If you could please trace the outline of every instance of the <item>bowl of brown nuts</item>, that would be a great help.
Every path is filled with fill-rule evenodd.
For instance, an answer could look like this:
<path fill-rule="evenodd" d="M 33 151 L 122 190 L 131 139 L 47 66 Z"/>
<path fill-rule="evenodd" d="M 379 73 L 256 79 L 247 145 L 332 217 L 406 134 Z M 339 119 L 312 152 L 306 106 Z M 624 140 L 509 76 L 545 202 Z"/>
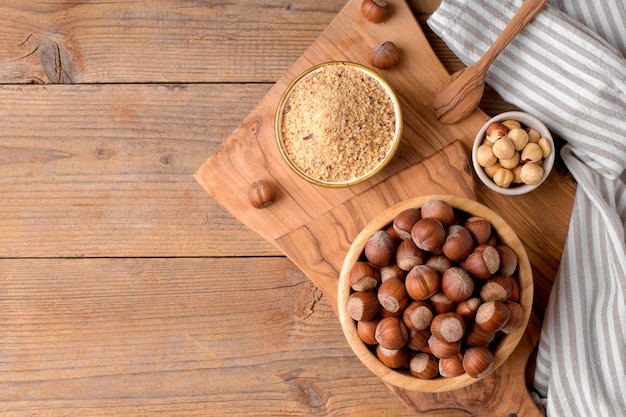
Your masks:
<path fill-rule="evenodd" d="M 398 146 L 402 133 L 402 113 L 396 94 L 381 75 L 367 67 L 356 63 L 336 61 L 324 63 L 308 69 L 293 80 L 282 96 L 276 111 L 275 130 L 278 147 L 285 162 L 297 175 L 311 183 L 327 187 L 347 187 L 363 182 L 381 171 L 391 160 Z"/>
<path fill-rule="evenodd" d="M 523 112 L 513 111 L 500 114 L 487 121 L 476 135 L 472 150 L 472 163 L 479 179 L 489 188 L 502 194 L 511 195 L 519 195 L 527 193 L 539 187 L 548 176 L 553 166 L 555 157 L 554 142 L 550 133 L 546 126 L 538 118 Z"/>
<path fill-rule="evenodd" d="M 451 195 L 427 195 L 403 201 L 387 209 L 366 225 L 353 241 L 343 264 L 338 285 L 338 311 L 342 329 L 351 348 L 364 365 L 386 382 L 407 390 L 423 392 L 443 392 L 468 386 L 490 374 L 506 361 L 517 346 L 525 331 L 531 312 L 533 300 L 533 278 L 528 256 L 518 236 L 502 218 L 489 208 L 473 200 Z"/>

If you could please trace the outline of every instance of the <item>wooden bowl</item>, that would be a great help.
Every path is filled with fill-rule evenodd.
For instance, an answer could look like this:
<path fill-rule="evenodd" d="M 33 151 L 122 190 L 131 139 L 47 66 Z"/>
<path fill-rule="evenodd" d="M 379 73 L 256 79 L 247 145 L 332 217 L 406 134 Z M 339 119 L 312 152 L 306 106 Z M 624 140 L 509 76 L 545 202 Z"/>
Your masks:
<path fill-rule="evenodd" d="M 387 383 L 409 391 L 428 392 L 443 392 L 466 387 L 490 374 L 506 361 L 517 346 L 525 331 L 531 312 L 533 300 L 533 280 L 531 266 L 523 245 L 517 235 L 501 217 L 484 205 L 466 198 L 449 195 L 427 195 L 403 201 L 387 209 L 375 218 L 357 235 L 348 252 L 341 270 L 338 286 L 338 309 L 340 322 L 345 336 L 353 351 L 365 366 Z M 356 323 L 347 312 L 346 303 L 351 293 L 349 274 L 353 264 L 361 259 L 365 245 L 372 234 L 389 226 L 396 215 L 408 208 L 421 208 L 425 202 L 434 199 L 447 201 L 453 208 L 464 212 L 471 216 L 479 216 L 489 220 L 499 243 L 507 245 L 517 254 L 518 262 L 517 277 L 520 289 L 519 302 L 523 309 L 523 320 L 521 325 L 511 333 L 505 335 L 497 340 L 491 350 L 494 356 L 494 363 L 489 373 L 477 379 L 465 374 L 456 377 L 446 378 L 439 376 L 432 379 L 421 379 L 414 376 L 406 369 L 392 369 L 384 365 L 377 357 L 373 349 L 364 343 L 357 334 Z"/>

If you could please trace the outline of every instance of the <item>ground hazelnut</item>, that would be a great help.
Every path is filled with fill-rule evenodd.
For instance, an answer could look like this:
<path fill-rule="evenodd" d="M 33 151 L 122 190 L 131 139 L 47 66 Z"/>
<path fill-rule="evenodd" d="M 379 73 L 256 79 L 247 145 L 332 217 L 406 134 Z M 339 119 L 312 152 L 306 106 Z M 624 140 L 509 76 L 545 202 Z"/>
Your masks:
<path fill-rule="evenodd" d="M 434 355 L 422 352 L 420 352 L 413 356 L 410 360 L 409 365 L 409 369 L 412 375 L 422 379 L 429 379 L 433 378 L 438 375 L 438 360 Z"/>
<path fill-rule="evenodd" d="M 446 342 L 440 339 L 433 335 L 431 335 L 428 340 L 428 345 L 433 355 L 440 359 L 445 358 L 451 358 L 457 356 L 460 352 L 460 348 L 461 344 L 458 342 Z"/>
<path fill-rule="evenodd" d="M 429 298 L 439 290 L 441 285 L 441 280 L 439 275 L 436 270 L 425 265 L 419 265 L 410 270 L 406 276 L 405 283 L 406 289 L 410 297 L 414 300 L 423 300 Z"/>
<path fill-rule="evenodd" d="M 368 240 L 365 246 L 365 255 L 368 261 L 376 266 L 381 267 L 389 265 L 393 262 L 395 254 L 395 243 L 391 236 L 385 230 L 379 230 L 372 235 Z"/>
<path fill-rule="evenodd" d="M 421 210 L 421 214 L 422 218 L 433 218 L 439 220 L 445 228 L 449 227 L 453 224 L 455 219 L 455 215 L 454 210 L 450 204 L 445 201 L 441 200 L 429 200 L 423 204 Z"/>
<path fill-rule="evenodd" d="M 513 142 L 509 138 L 505 136 L 497 140 L 493 145 L 492 149 L 495 156 L 499 159 L 507 159 L 512 157 L 515 151 L 515 146 Z"/>
<path fill-rule="evenodd" d="M 396 252 L 396 263 L 403 271 L 410 271 L 414 266 L 421 265 L 426 261 L 427 255 L 423 250 L 416 246 L 413 240 L 408 239 L 401 242 Z"/>
<path fill-rule="evenodd" d="M 434 316 L 431 305 L 426 302 L 419 300 L 418 301 L 414 301 L 409 304 L 404 311 L 403 316 L 403 320 L 405 324 L 410 330 L 417 331 L 428 329 Z"/>
<path fill-rule="evenodd" d="M 382 308 L 378 300 L 376 293 L 370 292 L 354 292 L 349 297 L 346 303 L 346 309 L 348 313 L 353 319 L 358 321 L 362 320 L 366 321 L 373 320 L 380 312 Z"/>
<path fill-rule="evenodd" d="M 494 301 L 501 301 L 503 302 L 510 298 L 513 288 L 513 284 L 511 283 L 512 277 L 496 276 L 491 278 L 485 282 L 481 289 L 480 294 L 481 299 L 485 302 Z"/>
<path fill-rule="evenodd" d="M 488 245 L 482 245 L 469 255 L 464 264 L 465 269 L 473 276 L 479 279 L 486 279 L 490 277 L 495 273 L 496 273 L 500 266 L 500 257 L 498 252 L 495 247 Z"/>
<path fill-rule="evenodd" d="M 421 216 L 419 210 L 415 208 L 409 208 L 404 210 L 394 217 L 393 222 L 393 226 L 398 236 L 402 239 L 409 239 L 411 236 L 411 230 L 416 222 L 420 220 Z"/>
<path fill-rule="evenodd" d="M 376 319 L 369 321 L 357 321 L 357 333 L 363 342 L 369 345 L 373 345 L 377 344 L 375 337 L 375 331 L 378 323 L 381 319 Z"/>
<path fill-rule="evenodd" d="M 459 342 L 465 334 L 466 326 L 465 322 L 461 316 L 455 312 L 451 312 L 447 313 L 439 314 L 433 318 L 430 328 L 431 334 L 440 340 L 451 343 L 452 342 Z"/>
<path fill-rule="evenodd" d="M 508 322 L 510 315 L 509 310 L 503 302 L 497 301 L 489 301 L 480 305 L 476 313 L 475 322 L 477 326 L 486 332 L 497 332 Z"/>
<path fill-rule="evenodd" d="M 369 21 L 375 23 L 379 23 L 383 22 L 388 19 L 390 14 L 390 10 L 388 2 L 384 0 L 364 0 L 361 5 L 361 12 L 364 17 Z"/>
<path fill-rule="evenodd" d="M 405 309 L 410 301 L 403 282 L 397 278 L 392 278 L 383 282 L 378 289 L 377 294 L 378 300 L 384 309 L 391 313 L 395 313 Z"/>
<path fill-rule="evenodd" d="M 426 251 L 432 251 L 441 247 L 445 240 L 446 236 L 446 230 L 443 225 L 439 220 L 432 218 L 422 218 L 416 222 L 411 231 L 411 237 L 416 246 Z"/>
<path fill-rule="evenodd" d="M 496 185 L 503 188 L 508 188 L 514 179 L 514 175 L 512 171 L 505 168 L 499 168 L 493 176 L 493 180 Z"/>
<path fill-rule="evenodd" d="M 249 201 L 255 208 L 260 209 L 265 208 L 272 204 L 275 201 L 276 195 L 273 185 L 269 181 L 261 179 L 254 182 L 249 186 L 247 193 Z"/>
<path fill-rule="evenodd" d="M 408 363 L 409 357 L 409 350 L 405 347 L 396 350 L 384 348 L 382 345 L 377 345 L 376 350 L 377 356 L 381 362 L 385 365 L 390 368 L 399 368 L 403 367 Z"/>
<path fill-rule="evenodd" d="M 492 232 L 491 223 L 487 220 L 481 217 L 477 216 L 472 216 L 465 221 L 464 226 L 471 234 L 475 244 L 479 245 L 483 244 L 487 242 L 491 236 Z"/>
<path fill-rule="evenodd" d="M 529 140 L 529 136 L 527 132 L 523 129 L 519 128 L 515 128 L 508 131 L 507 137 L 513 142 L 516 151 L 521 151 L 528 144 Z"/>
<path fill-rule="evenodd" d="M 409 332 L 402 320 L 402 319 L 395 317 L 388 317 L 380 320 L 375 331 L 375 338 L 379 344 L 387 349 L 395 350 L 405 346 L 409 336 Z"/>
<path fill-rule="evenodd" d="M 448 228 L 446 238 L 442 246 L 443 254 L 451 260 L 455 262 L 461 262 L 465 260 L 474 249 L 474 241 L 469 231 L 464 227 L 460 225 L 453 225 Z"/>
<path fill-rule="evenodd" d="M 550 155 L 551 151 L 551 145 L 548 139 L 542 137 L 537 142 L 542 151 L 542 158 L 546 158 Z"/>
<path fill-rule="evenodd" d="M 483 144 L 478 147 L 476 155 L 477 160 L 478 164 L 482 167 L 487 167 L 492 165 L 499 161 L 493 152 L 492 146 L 486 145 L 488 144 Z"/>
<path fill-rule="evenodd" d="M 364 262 L 356 262 L 351 269 L 349 277 L 351 288 L 356 291 L 369 291 L 375 289 L 380 282 L 380 275 L 379 270 L 368 263 Z"/>
<path fill-rule="evenodd" d="M 509 129 L 506 126 L 499 122 L 491 122 L 487 127 L 485 132 L 487 141 L 491 144 L 495 143 L 499 139 L 507 135 Z"/>
<path fill-rule="evenodd" d="M 487 374 L 491 369 L 493 365 L 494 359 L 493 355 L 489 349 L 485 347 L 473 347 L 466 350 L 463 356 L 463 369 L 471 378 L 479 378 Z"/>
<path fill-rule="evenodd" d="M 522 181 L 527 184 L 538 184 L 542 177 L 543 177 L 544 171 L 542 166 L 531 163 L 525 163 L 520 172 L 520 177 Z"/>
<path fill-rule="evenodd" d="M 462 375 L 465 371 L 462 364 L 462 359 L 459 354 L 455 356 L 450 358 L 444 358 L 439 360 L 439 372 L 442 377 L 450 378 Z"/>
<path fill-rule="evenodd" d="M 458 302 L 465 300 L 471 296 L 475 287 L 473 280 L 466 270 L 460 267 L 452 267 L 445 271 L 442 276 L 441 285 L 442 290 L 451 301 Z"/>
<path fill-rule="evenodd" d="M 539 145 L 535 143 L 528 143 L 523 149 L 521 153 L 521 161 L 525 164 L 537 162 L 541 161 L 543 153 Z"/>
<path fill-rule="evenodd" d="M 374 66 L 381 69 L 387 69 L 392 67 L 396 65 L 400 58 L 400 49 L 391 41 L 384 41 L 373 48 L 370 52 L 368 56 L 370 63 Z"/>

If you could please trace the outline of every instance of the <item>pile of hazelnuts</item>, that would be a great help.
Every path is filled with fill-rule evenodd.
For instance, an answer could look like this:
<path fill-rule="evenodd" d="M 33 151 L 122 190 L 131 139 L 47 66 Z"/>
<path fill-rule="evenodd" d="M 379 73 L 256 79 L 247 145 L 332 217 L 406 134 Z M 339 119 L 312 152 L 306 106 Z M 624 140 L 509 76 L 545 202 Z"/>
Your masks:
<path fill-rule="evenodd" d="M 356 321 L 357 332 L 362 341 L 371 347 L 381 362 L 391 368 L 406 368 L 417 378 L 454 377 L 465 374 L 478 379 L 491 371 L 494 359 L 493 352 L 500 336 L 510 333 L 522 324 L 524 313 L 519 301 L 519 283 L 516 275 L 518 260 L 514 251 L 507 246 L 499 243 L 489 221 L 481 217 L 472 216 L 453 208 L 447 201 L 432 199 L 423 204 L 421 209 L 409 208 L 396 215 L 389 226 L 373 233 L 366 243 L 362 256 L 353 266 L 349 275 L 351 293 L 346 304 L 347 313 Z"/>

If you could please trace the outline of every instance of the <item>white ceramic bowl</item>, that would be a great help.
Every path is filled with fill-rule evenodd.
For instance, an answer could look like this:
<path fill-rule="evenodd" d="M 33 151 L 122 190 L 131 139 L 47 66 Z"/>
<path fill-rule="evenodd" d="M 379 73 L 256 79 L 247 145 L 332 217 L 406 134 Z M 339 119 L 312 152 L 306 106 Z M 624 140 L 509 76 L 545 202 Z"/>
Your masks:
<path fill-rule="evenodd" d="M 523 112 L 515 111 L 500 114 L 492 118 L 486 122 L 476 135 L 472 149 L 472 161 L 474 169 L 478 177 L 488 188 L 502 194 L 509 195 L 520 195 L 532 191 L 541 185 L 549 175 L 553 167 L 555 156 L 555 150 L 553 138 L 544 123 L 532 115 Z M 505 120 L 516 120 L 526 127 L 532 128 L 538 131 L 541 135 L 549 141 L 551 148 L 551 152 L 549 156 L 543 160 L 543 164 L 544 174 L 538 183 L 534 184 L 525 184 L 517 185 L 513 184 L 508 188 L 504 188 L 497 185 L 494 182 L 485 172 L 483 168 L 477 163 L 477 151 L 484 139 L 487 127 L 493 122 L 500 122 Z"/>

